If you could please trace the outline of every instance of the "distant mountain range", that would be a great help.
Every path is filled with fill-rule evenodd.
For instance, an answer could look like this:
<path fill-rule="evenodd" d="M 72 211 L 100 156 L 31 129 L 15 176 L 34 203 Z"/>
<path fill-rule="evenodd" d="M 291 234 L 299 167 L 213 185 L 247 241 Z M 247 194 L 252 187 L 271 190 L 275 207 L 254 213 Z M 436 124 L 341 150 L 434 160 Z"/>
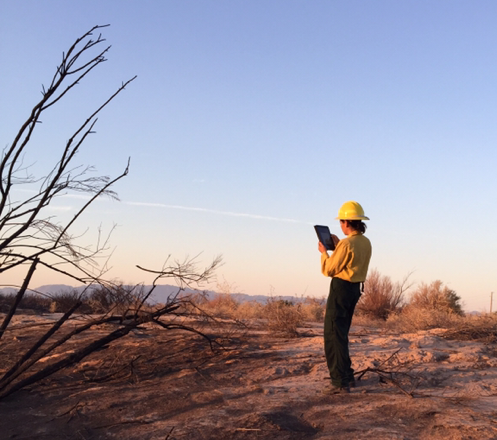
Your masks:
<path fill-rule="evenodd" d="M 54 284 L 50 285 L 44 285 L 32 290 L 27 291 L 32 294 L 38 293 L 50 295 L 57 295 L 57 294 L 75 291 L 82 292 L 87 286 L 74 287 L 62 284 Z M 152 295 L 150 301 L 153 303 L 165 303 L 169 297 L 176 295 L 179 291 L 179 287 L 171 285 L 157 285 Z M 250 295 L 242 293 L 230 293 L 231 297 L 239 303 L 253 301 L 261 303 L 266 303 L 270 296 L 264 295 Z M 220 294 L 214 291 L 196 290 L 185 288 L 183 294 L 189 294 L 203 292 L 207 298 L 212 299 L 216 298 Z M 18 289 L 8 287 L 0 288 L 0 294 L 7 295 L 16 294 Z M 302 299 L 292 296 L 278 296 L 275 298 L 294 302 L 298 302 Z M 144 288 L 150 289 L 152 285 L 148 285 Z"/>

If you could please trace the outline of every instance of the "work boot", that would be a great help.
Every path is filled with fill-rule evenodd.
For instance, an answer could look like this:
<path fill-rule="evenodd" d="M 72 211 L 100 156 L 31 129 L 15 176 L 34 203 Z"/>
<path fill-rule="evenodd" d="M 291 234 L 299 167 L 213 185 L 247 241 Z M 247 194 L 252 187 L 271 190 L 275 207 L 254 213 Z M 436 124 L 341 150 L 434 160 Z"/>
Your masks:
<path fill-rule="evenodd" d="M 322 391 L 322 393 L 328 395 L 345 394 L 349 394 L 350 392 L 350 388 L 347 384 L 347 386 L 337 386 L 330 384 L 329 383 Z"/>

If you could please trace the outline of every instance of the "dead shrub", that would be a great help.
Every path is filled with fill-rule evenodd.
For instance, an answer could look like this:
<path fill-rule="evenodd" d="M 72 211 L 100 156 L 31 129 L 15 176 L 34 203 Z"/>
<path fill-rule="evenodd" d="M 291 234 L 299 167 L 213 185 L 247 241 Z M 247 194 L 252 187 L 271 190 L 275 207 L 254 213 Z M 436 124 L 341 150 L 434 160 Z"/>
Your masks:
<path fill-rule="evenodd" d="M 75 290 L 71 291 L 62 291 L 52 296 L 51 295 L 50 312 L 53 313 L 64 313 L 71 309 L 80 299 L 80 293 Z M 81 307 L 79 311 L 82 311 Z"/>
<path fill-rule="evenodd" d="M 245 321 L 254 320 L 262 318 L 263 314 L 264 306 L 256 301 L 247 301 L 238 305 L 238 306 L 235 312 L 234 318 L 241 321 Z"/>
<path fill-rule="evenodd" d="M 217 292 L 211 299 L 206 291 L 202 295 L 197 295 L 193 300 L 194 303 L 199 306 L 202 311 L 213 317 L 216 317 L 224 319 L 234 319 L 240 303 L 233 298 L 232 293 L 236 288 L 235 284 L 227 282 L 224 278 L 223 282 L 218 282 L 216 289 Z"/>
<path fill-rule="evenodd" d="M 14 296 L 12 294 L 12 297 L 9 301 L 9 295 L 1 294 L 0 292 L 0 313 L 6 313 L 9 311 L 10 307 L 10 306 L 14 300 Z"/>
<path fill-rule="evenodd" d="M 357 305 L 356 309 L 359 314 L 368 315 L 374 318 L 386 320 L 389 315 L 399 310 L 404 303 L 405 292 L 412 286 L 408 282 L 409 275 L 406 276 L 402 282 L 398 283 L 393 283 L 390 277 L 382 275 L 374 268 L 368 275 L 367 279 L 364 285 L 364 291 Z"/>
<path fill-rule="evenodd" d="M 322 298 L 314 298 L 306 297 L 301 304 L 301 309 L 303 316 L 306 321 L 319 322 L 324 322 L 324 317 L 325 311 L 326 299 Z"/>
<path fill-rule="evenodd" d="M 304 313 L 303 315 L 301 304 L 294 305 L 293 302 L 280 299 L 276 299 L 271 297 L 267 301 L 263 309 L 263 317 L 266 321 L 266 326 L 269 331 L 273 333 L 285 336 L 294 337 L 298 336 L 297 328 L 301 326 L 304 322 Z"/>
<path fill-rule="evenodd" d="M 235 317 L 236 311 L 240 304 L 228 293 L 219 293 L 213 298 L 205 301 L 201 306 L 202 310 L 212 316 L 226 319 L 230 319 Z"/>
<path fill-rule="evenodd" d="M 25 295 L 21 301 L 20 306 L 21 308 L 33 310 L 37 312 L 45 313 L 49 311 L 51 301 L 49 298 L 45 297 L 35 294 Z"/>
<path fill-rule="evenodd" d="M 126 285 L 122 283 L 115 283 L 117 284 L 101 285 L 91 291 L 85 296 L 84 301 L 92 313 L 116 313 L 123 314 L 140 304 L 147 294 L 147 289 L 142 285 Z"/>
<path fill-rule="evenodd" d="M 464 323 L 464 314 L 460 302 L 460 298 L 454 291 L 443 285 L 443 282 L 437 280 L 429 284 L 422 283 L 413 293 L 408 304 L 401 310 L 396 313 L 389 316 L 387 320 L 387 328 L 394 329 L 400 331 L 413 331 L 430 329 L 435 328 L 445 328 L 449 329 L 459 327 Z"/>
<path fill-rule="evenodd" d="M 413 294 L 410 300 L 410 305 L 418 308 L 422 308 L 430 310 L 436 310 L 463 315 L 462 307 L 460 303 L 461 298 L 456 293 L 456 292 L 443 285 L 443 284 L 439 279 L 429 284 L 422 283 Z"/>
<path fill-rule="evenodd" d="M 26 294 L 22 299 L 19 306 L 20 308 L 25 309 L 32 310 L 39 313 L 46 313 L 50 312 L 51 299 L 47 297 L 36 294 Z M 15 295 L 9 295 L 9 300 L 11 300 L 10 306 L 14 301 Z"/>

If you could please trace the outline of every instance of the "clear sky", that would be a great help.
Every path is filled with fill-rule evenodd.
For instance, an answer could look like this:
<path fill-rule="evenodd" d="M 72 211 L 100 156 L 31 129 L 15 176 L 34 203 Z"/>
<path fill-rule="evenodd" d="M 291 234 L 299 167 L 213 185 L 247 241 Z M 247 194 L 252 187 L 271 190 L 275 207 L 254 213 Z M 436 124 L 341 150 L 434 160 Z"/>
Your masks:
<path fill-rule="evenodd" d="M 95 165 L 100 174 L 117 175 L 131 158 L 131 174 L 115 186 L 122 202 L 103 200 L 95 204 L 78 225 L 91 231 L 82 239 L 90 242 L 94 228 L 101 224 L 105 231 L 118 224 L 110 240 L 114 249 L 111 276 L 127 282 L 150 282 L 148 276 L 134 268 L 135 264 L 159 269 L 169 254 L 178 259 L 201 254 L 198 261 L 204 265 L 221 253 L 225 262 L 217 274 L 246 294 L 305 295 L 324 297 L 330 281 L 320 274 L 317 242 L 312 224 L 327 224 L 336 235 L 341 234 L 336 217 L 340 205 L 347 200 L 359 200 L 370 219 L 367 234 L 374 246 L 371 267 L 397 281 L 412 271 L 411 281 L 429 283 L 438 279 L 460 294 L 467 310 L 488 310 L 491 291 L 497 292 L 496 172 L 497 158 L 497 1 L 421 0 L 402 1 L 184 0 L 97 1 L 25 0 L 0 3 L 0 141 L 6 147 L 40 95 L 41 85 L 49 82 L 62 53 L 75 39 L 96 24 L 112 24 L 102 32 L 112 48 L 105 62 L 51 113 L 47 113 L 33 141 L 33 160 L 40 167 L 57 153 L 76 126 L 124 81 L 138 74 L 138 78 L 100 115 L 96 131 L 78 156 L 80 163 Z M 68 197 L 54 203 L 52 212 L 62 220 L 82 201 Z M 38 285 L 69 281 L 37 274 Z"/>

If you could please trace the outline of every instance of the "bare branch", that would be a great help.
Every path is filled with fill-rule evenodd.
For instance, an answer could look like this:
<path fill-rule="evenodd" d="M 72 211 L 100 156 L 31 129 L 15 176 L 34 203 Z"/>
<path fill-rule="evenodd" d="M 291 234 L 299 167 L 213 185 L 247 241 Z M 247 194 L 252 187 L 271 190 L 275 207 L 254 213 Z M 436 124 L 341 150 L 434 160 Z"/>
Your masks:
<path fill-rule="evenodd" d="M 153 270 L 144 268 L 138 265 L 136 267 L 146 272 L 152 273 L 157 275 L 155 282 L 163 278 L 174 278 L 184 286 L 189 286 L 194 283 L 197 284 L 203 283 L 209 281 L 212 277 L 216 268 L 218 268 L 222 263 L 222 256 L 217 256 L 210 265 L 205 268 L 202 272 L 198 272 L 196 265 L 197 256 L 191 259 L 186 258 L 183 262 L 175 261 L 171 266 L 165 266 L 160 270 Z"/>
<path fill-rule="evenodd" d="M 41 100 L 34 106 L 29 117 L 22 125 L 11 145 L 2 152 L 0 166 L 0 272 L 7 270 L 44 255 L 61 256 L 62 261 L 71 261 L 73 269 L 79 270 L 79 264 L 89 260 L 92 254 L 75 252 L 68 231 L 80 216 L 97 197 L 107 195 L 117 200 L 117 194 L 110 188 L 128 173 L 130 161 L 121 175 L 113 179 L 104 176 L 98 177 L 86 177 L 87 172 L 91 171 L 91 167 L 70 167 L 76 154 L 93 130 L 97 116 L 136 76 L 125 82 L 98 107 L 90 115 L 69 138 L 61 153 L 60 159 L 45 177 L 37 178 L 30 174 L 20 175 L 26 169 L 22 164 L 26 148 L 43 112 L 56 103 L 97 66 L 104 61 L 110 46 L 100 51 L 95 55 L 91 55 L 92 50 L 105 41 L 100 34 L 95 40 L 91 38 L 94 32 L 109 25 L 94 27 L 77 39 L 63 55 L 49 86 L 43 87 Z M 59 195 L 68 191 L 86 192 L 92 195 L 65 226 L 56 225 L 51 219 L 41 218 L 42 209 L 46 207 Z M 24 200 L 11 201 L 11 190 L 16 184 L 41 182 L 38 192 Z M 36 242 L 36 246 L 23 246 L 24 242 Z M 82 279 L 82 276 L 75 275 L 76 279 Z"/>
<path fill-rule="evenodd" d="M 1 339 L 5 331 L 17 309 L 21 300 L 25 293 L 31 280 L 33 274 L 39 261 L 36 257 L 33 261 L 21 287 L 9 311 L 5 317 L 0 328 L 0 339 Z"/>

